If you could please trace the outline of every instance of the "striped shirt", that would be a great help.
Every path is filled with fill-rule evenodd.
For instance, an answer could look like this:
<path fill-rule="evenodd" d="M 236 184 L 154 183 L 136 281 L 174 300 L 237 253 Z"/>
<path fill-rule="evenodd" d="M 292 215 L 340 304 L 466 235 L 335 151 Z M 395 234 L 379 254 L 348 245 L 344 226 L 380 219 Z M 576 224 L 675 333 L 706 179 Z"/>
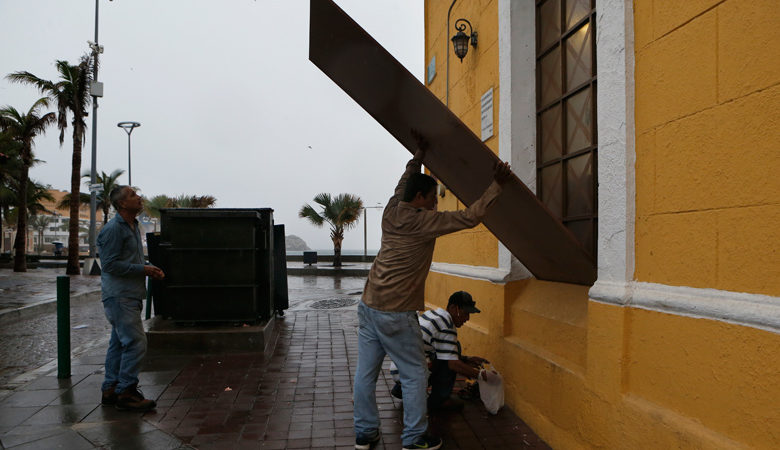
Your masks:
<path fill-rule="evenodd" d="M 439 308 L 435 310 L 429 310 L 418 316 L 418 321 L 421 328 L 424 345 L 424 350 L 429 360 L 458 360 L 461 355 L 461 345 L 457 338 L 457 330 L 453 323 L 451 316 L 445 309 Z M 400 382 L 398 368 L 392 360 L 389 369 L 392 377 L 395 382 Z"/>
<path fill-rule="evenodd" d="M 435 359 L 442 360 L 458 360 L 461 355 L 461 346 L 458 340 L 456 328 L 449 313 L 444 308 L 436 308 L 438 309 L 425 311 L 418 319 L 421 328 L 425 352 L 431 360 Z"/>

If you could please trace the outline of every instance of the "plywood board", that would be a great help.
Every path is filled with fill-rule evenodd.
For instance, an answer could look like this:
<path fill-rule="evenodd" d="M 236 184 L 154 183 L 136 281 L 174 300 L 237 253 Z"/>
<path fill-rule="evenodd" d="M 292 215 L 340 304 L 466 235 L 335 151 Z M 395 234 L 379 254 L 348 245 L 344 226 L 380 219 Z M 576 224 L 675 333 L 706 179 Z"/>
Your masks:
<path fill-rule="evenodd" d="M 431 143 L 424 160 L 425 166 L 468 206 L 478 198 L 491 182 L 498 158 L 470 129 L 388 52 L 331 0 L 310 0 L 310 38 L 309 59 L 340 87 L 413 154 L 416 148 L 412 130 L 417 130 Z M 590 285 L 596 280 L 596 268 L 592 259 L 565 226 L 549 212 L 533 193 L 514 176 L 489 212 L 484 222 L 488 229 L 539 279 Z"/>

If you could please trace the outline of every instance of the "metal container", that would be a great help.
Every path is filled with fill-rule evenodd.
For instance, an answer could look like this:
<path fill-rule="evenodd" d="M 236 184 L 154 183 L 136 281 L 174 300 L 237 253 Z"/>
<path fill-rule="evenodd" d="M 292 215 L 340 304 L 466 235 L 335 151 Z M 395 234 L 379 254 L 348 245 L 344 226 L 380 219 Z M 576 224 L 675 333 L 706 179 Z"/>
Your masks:
<path fill-rule="evenodd" d="M 167 274 L 165 280 L 157 285 L 154 293 L 156 312 L 176 321 L 199 322 L 255 322 L 269 319 L 274 314 L 274 257 L 273 210 L 268 208 L 256 209 L 165 209 L 161 210 L 161 232 L 155 253 L 158 260 L 153 262 Z"/>

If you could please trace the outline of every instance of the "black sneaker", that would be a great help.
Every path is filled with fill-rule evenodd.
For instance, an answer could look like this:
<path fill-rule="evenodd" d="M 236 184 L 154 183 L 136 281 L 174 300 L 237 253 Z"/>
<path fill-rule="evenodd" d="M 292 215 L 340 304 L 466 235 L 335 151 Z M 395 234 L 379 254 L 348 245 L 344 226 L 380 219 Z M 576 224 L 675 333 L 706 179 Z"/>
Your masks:
<path fill-rule="evenodd" d="M 428 435 L 423 435 L 418 438 L 413 444 L 404 446 L 403 449 L 406 450 L 422 449 L 433 450 L 439 449 L 442 446 L 443 442 L 440 438 Z"/>
<path fill-rule="evenodd" d="M 115 386 L 109 387 L 109 389 L 102 391 L 101 400 L 101 405 L 115 405 L 117 400 L 117 395 L 115 391 Z"/>
<path fill-rule="evenodd" d="M 359 438 L 361 437 L 356 438 L 356 442 L 355 447 L 356 450 L 368 450 L 373 448 L 380 440 L 380 433 L 378 432 L 371 438 Z"/>
<path fill-rule="evenodd" d="M 156 401 L 149 399 L 145 399 L 142 393 L 137 388 L 137 384 L 129 387 L 122 392 L 118 394 L 115 406 L 116 410 L 127 411 L 139 411 L 143 412 L 151 410 L 156 407 Z"/>
<path fill-rule="evenodd" d="M 395 398 L 401 400 L 402 400 L 402 386 L 400 383 L 396 383 L 392 389 L 391 390 L 391 395 Z"/>

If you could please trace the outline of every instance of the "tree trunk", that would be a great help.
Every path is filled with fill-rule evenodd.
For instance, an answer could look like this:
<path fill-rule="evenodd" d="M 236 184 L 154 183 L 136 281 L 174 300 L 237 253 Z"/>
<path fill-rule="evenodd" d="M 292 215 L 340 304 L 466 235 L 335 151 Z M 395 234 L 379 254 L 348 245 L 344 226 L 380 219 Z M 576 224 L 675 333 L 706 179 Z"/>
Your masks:
<path fill-rule="evenodd" d="M 334 253 L 333 266 L 336 267 L 340 267 L 342 266 L 341 255 L 341 249 L 342 239 L 333 239 L 334 249 Z"/>
<path fill-rule="evenodd" d="M 81 117 L 75 117 L 74 120 L 71 189 L 70 214 L 68 244 L 68 257 L 66 273 L 69 275 L 77 275 L 80 273 L 79 259 L 80 254 L 79 249 L 79 232 L 80 184 L 82 140 L 83 133 L 80 125 Z"/>
<path fill-rule="evenodd" d="M 27 272 L 26 261 L 27 207 L 27 193 L 29 173 L 29 166 L 23 165 L 20 172 L 18 195 L 19 197 L 17 207 L 18 212 L 17 225 L 17 231 L 14 246 L 15 251 L 14 262 L 14 272 Z"/>

